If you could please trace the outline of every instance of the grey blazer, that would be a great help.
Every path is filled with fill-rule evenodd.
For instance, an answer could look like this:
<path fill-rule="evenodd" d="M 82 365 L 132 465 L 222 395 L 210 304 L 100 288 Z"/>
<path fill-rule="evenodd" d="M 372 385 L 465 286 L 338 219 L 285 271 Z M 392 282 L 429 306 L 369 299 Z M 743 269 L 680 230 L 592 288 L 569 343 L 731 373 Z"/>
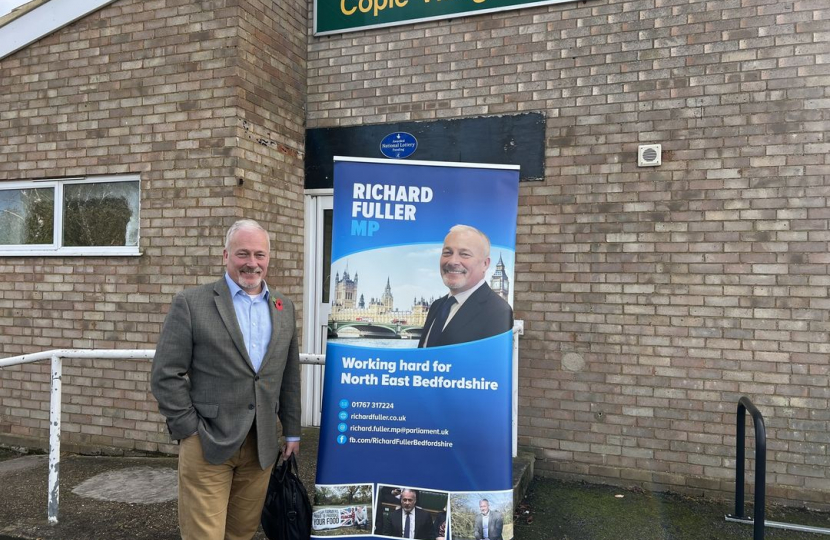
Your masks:
<path fill-rule="evenodd" d="M 500 512 L 491 509 L 488 527 L 488 536 L 489 540 L 503 540 L 503 518 Z M 483 516 L 479 513 L 476 517 L 474 527 L 474 535 L 476 540 L 480 540 L 484 538 L 483 533 Z"/>
<path fill-rule="evenodd" d="M 240 448 L 256 419 L 256 427 L 259 462 L 263 469 L 277 461 L 279 436 L 300 437 L 300 385 L 299 356 L 294 304 L 275 290 L 270 292 L 272 331 L 270 342 L 258 374 L 253 369 L 235 313 L 229 289 L 224 277 L 215 283 L 182 291 L 175 296 L 161 333 L 152 366 L 152 391 L 158 402 L 161 414 L 165 416 L 172 439 L 180 440 L 198 432 L 206 461 L 216 464 L 226 461 Z"/>

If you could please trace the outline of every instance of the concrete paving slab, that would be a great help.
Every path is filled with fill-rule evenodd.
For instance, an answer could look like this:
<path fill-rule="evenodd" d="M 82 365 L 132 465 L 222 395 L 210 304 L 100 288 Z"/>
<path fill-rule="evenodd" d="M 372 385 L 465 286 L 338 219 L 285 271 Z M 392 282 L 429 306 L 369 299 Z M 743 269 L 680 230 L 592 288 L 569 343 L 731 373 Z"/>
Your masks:
<path fill-rule="evenodd" d="M 173 469 L 160 469 L 148 467 L 133 467 L 102 473 L 84 481 L 71 491 L 77 495 L 94 499 L 135 504 L 148 504 L 159 503 L 176 500 L 177 496 L 177 471 Z"/>
<path fill-rule="evenodd" d="M 32 469 L 39 467 L 48 467 L 48 455 L 28 455 L 0 462 L 0 474 L 17 472 Z"/>

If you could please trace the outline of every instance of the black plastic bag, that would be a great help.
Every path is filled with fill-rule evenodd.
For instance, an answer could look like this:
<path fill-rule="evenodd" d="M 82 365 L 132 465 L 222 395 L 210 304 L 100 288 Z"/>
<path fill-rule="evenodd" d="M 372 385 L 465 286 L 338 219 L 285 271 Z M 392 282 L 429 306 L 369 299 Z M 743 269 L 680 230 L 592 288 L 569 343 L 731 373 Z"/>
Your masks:
<path fill-rule="evenodd" d="M 273 468 L 261 517 L 261 524 L 264 531 L 269 540 L 309 540 L 311 533 L 312 509 L 307 492 L 298 476 L 298 467 L 295 455 L 293 453 L 289 458 Z"/>

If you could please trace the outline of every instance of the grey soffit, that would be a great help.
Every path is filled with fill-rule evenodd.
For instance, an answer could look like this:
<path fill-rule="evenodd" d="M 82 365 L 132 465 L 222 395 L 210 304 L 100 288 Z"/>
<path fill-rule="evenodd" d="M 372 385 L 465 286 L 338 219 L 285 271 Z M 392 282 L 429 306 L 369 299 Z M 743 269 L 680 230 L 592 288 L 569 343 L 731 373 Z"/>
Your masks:
<path fill-rule="evenodd" d="M 34 0 L 0 19 L 0 60 L 18 51 L 61 28 L 90 14 L 115 1 L 116 0 Z"/>

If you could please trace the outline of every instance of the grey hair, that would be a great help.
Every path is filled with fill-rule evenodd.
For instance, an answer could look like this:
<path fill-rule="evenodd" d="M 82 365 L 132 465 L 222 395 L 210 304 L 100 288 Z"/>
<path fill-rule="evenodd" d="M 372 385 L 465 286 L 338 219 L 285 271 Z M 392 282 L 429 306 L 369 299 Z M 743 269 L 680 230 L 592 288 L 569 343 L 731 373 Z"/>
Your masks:
<path fill-rule="evenodd" d="M 259 230 L 265 233 L 269 252 L 270 254 L 270 237 L 265 229 L 257 222 L 251 219 L 241 219 L 232 224 L 228 230 L 225 237 L 225 250 L 229 252 L 230 243 L 232 236 L 242 229 L 248 229 Z"/>
<path fill-rule="evenodd" d="M 466 232 L 473 233 L 477 235 L 482 239 L 484 244 L 485 250 L 484 258 L 489 258 L 490 254 L 490 248 L 491 246 L 490 241 L 486 234 L 472 226 L 460 224 L 458 224 L 450 228 L 448 235 L 454 232 Z"/>

